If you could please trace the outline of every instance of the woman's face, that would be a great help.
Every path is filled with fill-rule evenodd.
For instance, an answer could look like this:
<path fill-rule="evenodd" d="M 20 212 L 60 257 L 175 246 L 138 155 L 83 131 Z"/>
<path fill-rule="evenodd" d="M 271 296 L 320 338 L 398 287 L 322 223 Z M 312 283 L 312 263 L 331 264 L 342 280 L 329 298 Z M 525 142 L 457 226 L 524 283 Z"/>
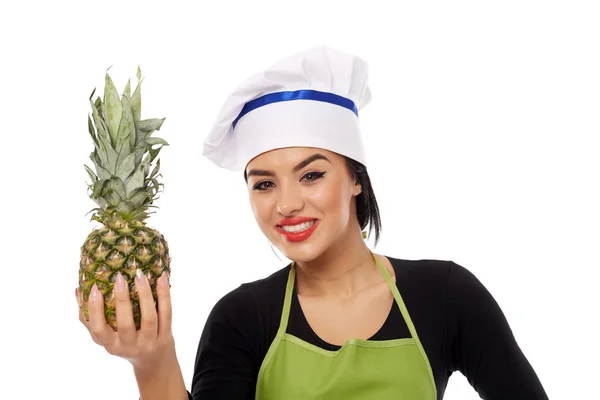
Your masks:
<path fill-rule="evenodd" d="M 355 198 L 361 191 L 360 185 L 354 182 L 343 157 L 335 153 L 321 149 L 302 147 L 293 147 L 273 150 L 259 155 L 248 163 L 246 169 L 250 202 L 256 219 L 260 228 L 267 238 L 289 259 L 300 262 L 313 260 L 346 234 L 350 225 L 357 226 Z"/>

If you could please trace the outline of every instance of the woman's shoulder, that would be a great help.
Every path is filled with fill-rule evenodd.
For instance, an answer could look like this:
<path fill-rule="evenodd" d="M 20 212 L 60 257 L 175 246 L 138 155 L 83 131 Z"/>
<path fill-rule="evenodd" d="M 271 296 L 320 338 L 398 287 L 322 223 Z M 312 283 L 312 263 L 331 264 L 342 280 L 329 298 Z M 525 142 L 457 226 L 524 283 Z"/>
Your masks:
<path fill-rule="evenodd" d="M 413 297 L 419 297 L 436 298 L 448 307 L 448 312 L 461 313 L 479 314 L 478 307 L 483 310 L 500 309 L 493 295 L 476 275 L 467 267 L 452 260 L 434 259 L 401 259 L 387 256 L 393 266 L 397 276 L 397 284 L 406 291 L 411 292 Z"/>
<path fill-rule="evenodd" d="M 481 294 L 480 291 L 485 288 L 473 272 L 466 267 L 450 259 L 434 259 L 430 258 L 418 259 L 408 259 L 396 257 L 386 256 L 392 265 L 396 274 L 397 282 L 410 286 L 417 286 L 428 292 L 435 291 L 443 291 L 448 296 L 459 296 L 463 298 L 475 293 Z"/>
<path fill-rule="evenodd" d="M 429 258 L 413 259 L 403 258 L 386 255 L 386 257 L 392 265 L 396 273 L 404 275 L 409 274 L 420 276 L 425 276 L 429 277 L 434 276 L 447 277 L 452 274 L 471 274 L 471 272 L 464 266 L 450 259 L 439 259 Z"/>
<path fill-rule="evenodd" d="M 397 257 L 386 255 L 386 258 L 390 261 L 395 273 L 398 278 L 408 279 L 442 280 L 446 279 L 451 272 L 456 267 L 462 267 L 450 260 L 425 258 L 421 259 L 410 259 Z"/>
<path fill-rule="evenodd" d="M 285 288 L 290 266 L 290 264 L 274 272 L 267 276 L 250 281 L 243 282 L 233 289 L 221 296 L 214 306 L 213 312 L 221 315 L 226 314 L 240 315 L 241 314 L 259 316 L 267 316 L 273 312 L 277 312 L 276 308 L 281 306 L 282 300 L 285 294 Z"/>
<path fill-rule="evenodd" d="M 245 299 L 251 298 L 256 302 L 262 303 L 267 300 L 269 304 L 273 298 L 279 297 L 283 298 L 285 294 L 285 289 L 291 264 L 289 264 L 264 277 L 242 283 L 235 289 L 229 293 L 230 298 Z"/>

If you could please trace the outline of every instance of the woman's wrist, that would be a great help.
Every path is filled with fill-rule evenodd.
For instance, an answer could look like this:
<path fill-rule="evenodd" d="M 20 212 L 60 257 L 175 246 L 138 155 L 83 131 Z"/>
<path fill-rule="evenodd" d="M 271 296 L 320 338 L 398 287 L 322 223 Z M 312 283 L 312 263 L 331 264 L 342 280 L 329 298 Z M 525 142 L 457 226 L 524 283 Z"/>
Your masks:
<path fill-rule="evenodd" d="M 164 358 L 159 362 L 142 366 L 134 366 L 134 372 L 140 393 L 140 398 L 143 400 L 166 399 L 181 399 L 183 400 L 188 398 L 180 366 L 175 354 Z"/>

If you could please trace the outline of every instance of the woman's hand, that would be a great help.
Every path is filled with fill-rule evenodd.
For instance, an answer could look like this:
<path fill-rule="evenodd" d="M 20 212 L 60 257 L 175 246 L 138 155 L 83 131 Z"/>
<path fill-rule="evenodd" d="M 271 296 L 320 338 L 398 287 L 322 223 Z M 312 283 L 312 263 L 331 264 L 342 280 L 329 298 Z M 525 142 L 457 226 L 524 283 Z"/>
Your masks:
<path fill-rule="evenodd" d="M 143 370 L 157 366 L 166 360 L 175 357 L 175 347 L 171 329 L 172 313 L 169 283 L 165 273 L 157 280 L 158 314 L 147 277 L 139 271 L 135 279 L 135 284 L 139 297 L 141 316 L 140 330 L 136 330 L 128 286 L 122 276 L 118 274 L 114 287 L 116 307 L 116 313 L 117 333 L 108 325 L 105 318 L 103 297 L 94 284 L 90 295 L 88 305 L 89 321 L 86 321 L 80 306 L 79 319 L 86 327 L 95 343 L 105 348 L 108 353 L 128 360 L 136 369 Z"/>

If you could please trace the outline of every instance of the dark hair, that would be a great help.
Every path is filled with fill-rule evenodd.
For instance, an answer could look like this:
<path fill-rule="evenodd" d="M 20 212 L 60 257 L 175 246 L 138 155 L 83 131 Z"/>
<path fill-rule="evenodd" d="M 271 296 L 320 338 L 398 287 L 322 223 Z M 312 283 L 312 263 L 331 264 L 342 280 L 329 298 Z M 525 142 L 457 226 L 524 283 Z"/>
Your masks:
<path fill-rule="evenodd" d="M 381 220 L 378 206 L 372 185 L 366 167 L 362 164 L 354 160 L 344 156 L 346 164 L 351 173 L 353 178 L 361 187 L 361 192 L 356 198 L 356 212 L 360 227 L 364 229 L 369 225 L 369 237 L 372 229 L 375 234 L 375 245 L 378 242 L 381 231 Z"/>
<path fill-rule="evenodd" d="M 356 198 L 356 212 L 361 230 L 369 226 L 368 237 L 373 229 L 375 236 L 375 246 L 379 240 L 381 229 L 381 220 L 378 206 L 374 192 L 366 167 L 362 164 L 345 156 L 343 156 L 347 166 L 353 178 L 361 187 L 361 192 Z M 244 169 L 244 179 L 247 183 L 247 173 Z"/>

